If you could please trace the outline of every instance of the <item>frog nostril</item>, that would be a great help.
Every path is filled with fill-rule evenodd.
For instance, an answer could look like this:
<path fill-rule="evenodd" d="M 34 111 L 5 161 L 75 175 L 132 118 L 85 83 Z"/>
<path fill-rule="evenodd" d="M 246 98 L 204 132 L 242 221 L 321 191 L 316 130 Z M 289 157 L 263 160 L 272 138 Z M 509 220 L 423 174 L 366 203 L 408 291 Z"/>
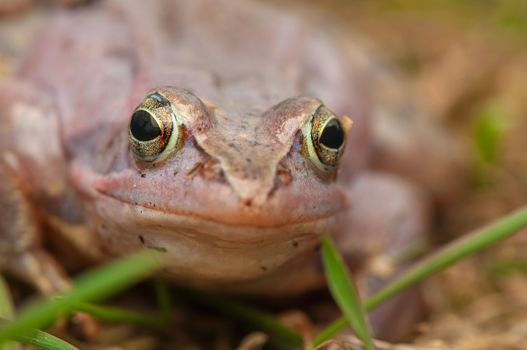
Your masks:
<path fill-rule="evenodd" d="M 277 170 L 277 176 L 279 180 L 282 184 L 286 186 L 290 184 L 291 183 L 293 178 L 290 170 L 284 167 L 282 167 Z"/>
<path fill-rule="evenodd" d="M 248 198 L 243 200 L 243 204 L 248 207 L 252 206 L 253 204 L 253 200 L 252 198 Z"/>
<path fill-rule="evenodd" d="M 190 177 L 194 177 L 194 176 L 198 175 L 204 179 L 209 180 L 224 180 L 224 175 L 223 170 L 219 162 L 211 158 L 206 161 L 196 163 L 192 169 L 185 174 Z"/>

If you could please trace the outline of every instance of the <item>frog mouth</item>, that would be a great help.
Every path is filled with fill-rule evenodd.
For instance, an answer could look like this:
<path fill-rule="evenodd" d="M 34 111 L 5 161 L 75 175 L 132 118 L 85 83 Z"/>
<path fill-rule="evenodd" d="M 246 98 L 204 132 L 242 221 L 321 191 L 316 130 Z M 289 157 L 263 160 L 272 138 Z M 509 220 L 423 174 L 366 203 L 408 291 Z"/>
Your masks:
<path fill-rule="evenodd" d="M 270 230 L 268 231 L 281 230 L 298 226 L 312 227 L 317 229 L 326 225 L 324 224 L 333 220 L 338 211 L 330 212 L 311 213 L 310 215 L 298 216 L 286 216 L 279 218 L 275 215 L 260 209 L 255 210 L 251 208 L 246 208 L 242 207 L 237 211 L 231 214 L 225 213 L 221 215 L 205 211 L 197 212 L 187 211 L 175 208 L 166 209 L 152 203 L 142 203 L 108 193 L 100 193 L 108 199 L 109 206 L 98 212 L 103 212 L 109 209 L 108 207 L 121 207 L 121 212 L 117 214 L 120 217 L 127 217 L 133 221 L 150 222 L 155 226 L 164 222 L 169 226 L 173 226 L 177 227 L 181 225 L 187 227 L 198 226 L 210 227 L 210 229 L 200 233 L 217 231 L 218 227 L 224 227 L 231 231 L 238 228 L 244 231 L 251 229 Z M 110 204 L 110 200 L 115 202 Z"/>
<path fill-rule="evenodd" d="M 178 186 L 166 192 L 154 190 L 147 186 L 137 186 L 136 183 L 110 182 L 105 179 L 94 187 L 99 198 L 93 202 L 105 202 L 105 198 L 112 204 L 108 207 L 123 205 L 128 208 L 126 215 L 133 218 L 145 217 L 147 213 L 156 213 L 149 216 L 176 218 L 181 221 L 203 223 L 225 227 L 232 229 L 236 227 L 247 228 L 276 229 L 294 225 L 304 224 L 316 227 L 322 222 L 328 221 L 341 211 L 347 207 L 347 198 L 339 186 L 335 184 L 322 188 L 312 188 L 302 191 L 276 191 L 262 204 L 258 205 L 245 201 L 234 195 L 231 189 L 226 186 L 219 186 L 205 190 L 199 188 L 194 189 L 190 186 L 181 190 L 182 186 Z"/>

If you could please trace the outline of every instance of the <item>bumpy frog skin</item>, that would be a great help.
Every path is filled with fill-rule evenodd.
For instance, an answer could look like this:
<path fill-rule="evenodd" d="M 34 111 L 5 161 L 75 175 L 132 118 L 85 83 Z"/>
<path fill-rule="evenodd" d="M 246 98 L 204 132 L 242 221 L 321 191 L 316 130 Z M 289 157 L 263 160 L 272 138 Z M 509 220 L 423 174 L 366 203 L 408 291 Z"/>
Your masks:
<path fill-rule="evenodd" d="M 419 239 L 426 226 L 425 204 L 419 191 L 399 178 L 366 170 L 370 155 L 369 117 L 372 95 L 368 78 L 368 58 L 354 42 L 332 39 L 321 24 L 288 16 L 257 2 L 242 1 L 127 1 L 111 0 L 59 14 L 38 37 L 20 68 L 20 81 L 0 81 L 1 130 L 0 195 L 0 267 L 29 281 L 47 295 L 69 288 L 69 281 L 55 257 L 71 268 L 88 265 L 145 248 L 163 251 L 171 262 L 162 273 L 171 279 L 205 289 L 264 295 L 291 295 L 322 286 L 324 280 L 317 251 L 320 234 L 331 231 L 357 276 L 382 280 L 387 276 L 368 269 L 369 261 L 398 254 Z M 151 113 L 153 94 L 162 101 L 165 123 L 173 123 L 171 147 L 157 159 L 159 144 L 142 145 L 129 129 L 138 105 Z M 339 121 L 346 139 L 350 125 L 347 114 L 355 121 L 344 154 L 330 150 L 323 157 L 329 165 L 317 158 L 322 122 L 316 120 L 319 109 Z M 44 245 L 59 253 L 50 256 Z"/>

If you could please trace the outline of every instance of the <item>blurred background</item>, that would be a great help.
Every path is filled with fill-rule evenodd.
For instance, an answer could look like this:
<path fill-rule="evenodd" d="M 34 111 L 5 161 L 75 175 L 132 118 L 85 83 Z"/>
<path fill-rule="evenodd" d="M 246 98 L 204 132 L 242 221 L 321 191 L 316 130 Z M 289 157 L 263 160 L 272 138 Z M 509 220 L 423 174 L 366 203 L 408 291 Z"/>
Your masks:
<path fill-rule="evenodd" d="M 527 31 L 527 1 L 515 0 L 415 0 L 349 1 L 340 0 L 284 1 L 273 0 L 274 5 L 302 15 L 322 16 L 341 28 L 342 35 L 349 33 L 361 36 L 388 62 L 396 68 L 401 83 L 411 88 L 415 99 L 463 145 L 460 151 L 467 164 L 467 180 L 442 202 L 437 211 L 436 226 L 429 239 L 437 246 L 508 213 L 527 203 Z M 430 318 L 417 326 L 415 333 L 408 341 L 417 344 L 443 344 L 455 349 L 527 349 L 527 237 L 527 233 L 519 235 L 475 257 L 467 259 L 430 280 L 424 287 Z M 0 0 L 0 78 L 12 75 L 19 59 L 37 31 L 57 7 L 52 1 L 30 5 L 31 1 Z M 229 348 L 216 345 L 216 349 Z"/>

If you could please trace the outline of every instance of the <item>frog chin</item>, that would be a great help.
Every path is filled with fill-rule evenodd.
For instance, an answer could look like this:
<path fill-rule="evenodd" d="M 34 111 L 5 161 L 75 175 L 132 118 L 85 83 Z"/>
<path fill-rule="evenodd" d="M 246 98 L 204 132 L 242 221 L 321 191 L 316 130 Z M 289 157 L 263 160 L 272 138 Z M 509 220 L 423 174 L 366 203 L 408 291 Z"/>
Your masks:
<path fill-rule="evenodd" d="M 226 283 L 235 283 L 253 280 L 273 273 L 294 260 L 313 255 L 317 248 L 320 234 L 331 228 L 335 221 L 334 216 L 271 227 L 260 227 L 248 225 L 232 225 L 215 222 L 192 216 L 170 213 L 120 201 L 111 197 L 105 196 L 94 202 L 91 211 L 91 220 L 103 246 L 112 255 L 125 255 L 144 248 L 153 249 L 168 254 L 169 265 L 162 271 L 171 278 L 202 287 L 213 288 Z"/>

